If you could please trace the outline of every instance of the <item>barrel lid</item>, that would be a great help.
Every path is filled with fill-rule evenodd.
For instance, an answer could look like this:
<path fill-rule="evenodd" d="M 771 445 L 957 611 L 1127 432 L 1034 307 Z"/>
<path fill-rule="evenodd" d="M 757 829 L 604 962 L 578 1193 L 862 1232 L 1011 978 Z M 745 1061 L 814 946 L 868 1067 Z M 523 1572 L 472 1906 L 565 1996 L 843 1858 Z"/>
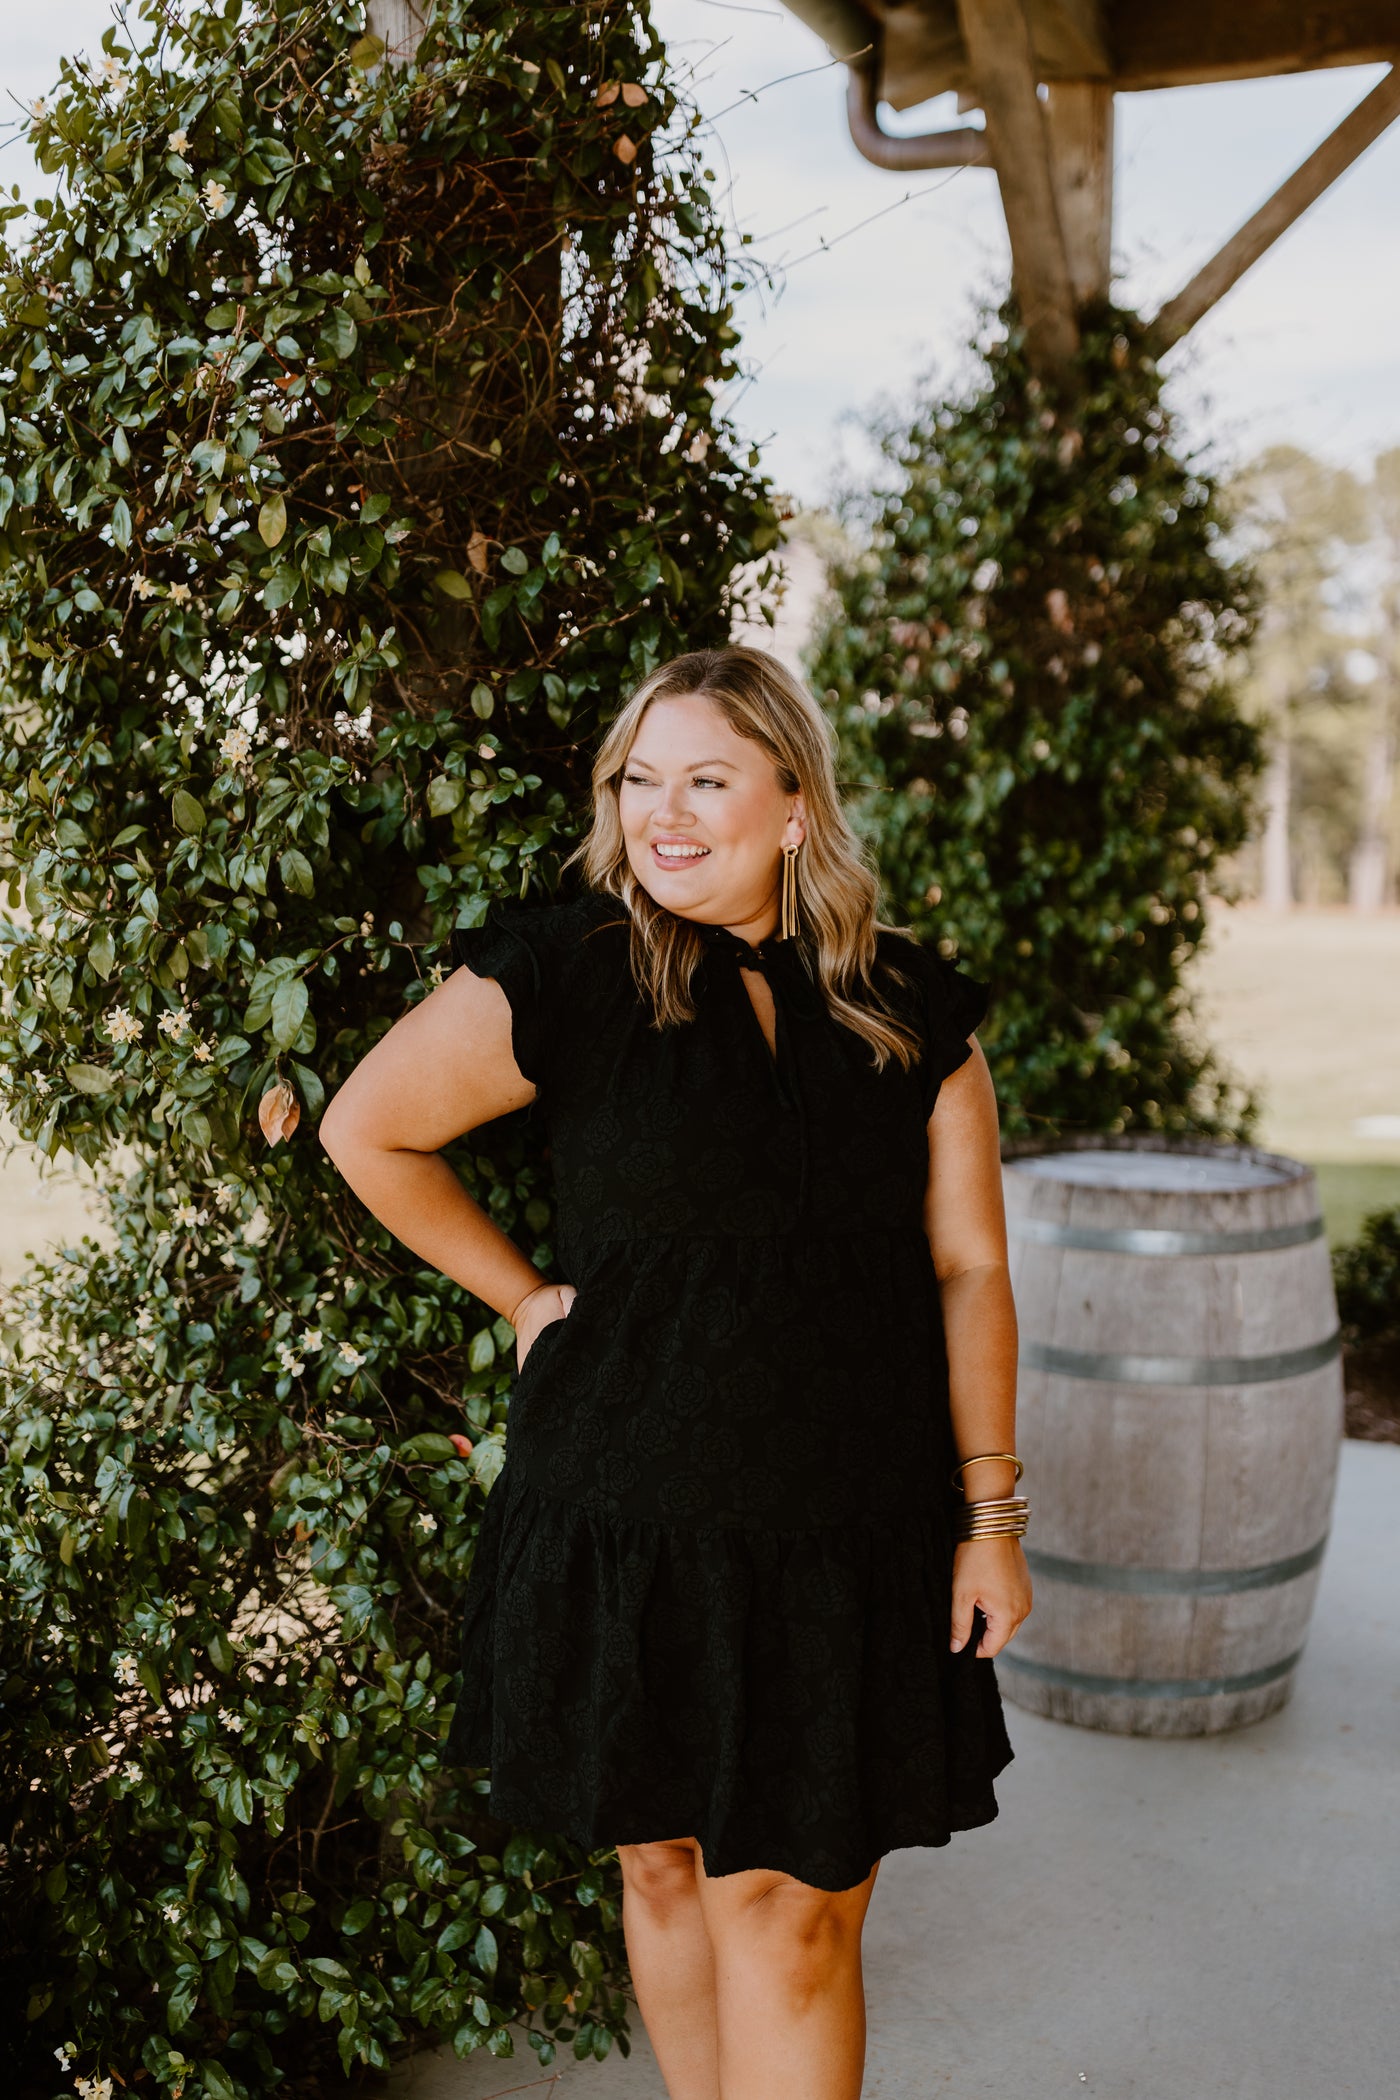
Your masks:
<path fill-rule="evenodd" d="M 1039 1154 L 1009 1161 L 1015 1172 L 1061 1183 L 1101 1188 L 1170 1192 L 1230 1192 L 1286 1185 L 1305 1171 L 1297 1162 L 1247 1149 L 1198 1152 L 1116 1149 L 1079 1149 Z"/>

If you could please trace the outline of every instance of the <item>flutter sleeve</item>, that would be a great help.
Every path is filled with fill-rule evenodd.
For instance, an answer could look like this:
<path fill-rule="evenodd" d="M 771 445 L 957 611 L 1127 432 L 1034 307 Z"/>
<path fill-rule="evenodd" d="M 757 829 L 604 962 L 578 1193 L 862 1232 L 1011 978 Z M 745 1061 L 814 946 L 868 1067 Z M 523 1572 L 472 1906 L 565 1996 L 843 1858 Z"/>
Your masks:
<path fill-rule="evenodd" d="M 453 928 L 449 951 L 454 966 L 467 966 L 475 976 L 496 979 L 505 993 L 511 1010 L 513 1056 L 520 1072 L 542 1095 L 550 1082 L 550 1045 L 555 1039 L 553 1016 L 555 1002 L 548 942 L 540 937 L 539 911 L 493 902 L 482 925 Z"/>
<path fill-rule="evenodd" d="M 925 1117 L 932 1115 L 943 1081 L 966 1062 L 972 1054 L 971 1037 L 984 1018 L 989 1004 L 988 987 L 939 955 L 933 943 L 905 941 L 898 950 L 899 965 L 917 982 L 919 1017 L 926 1044 L 919 1075 Z"/>

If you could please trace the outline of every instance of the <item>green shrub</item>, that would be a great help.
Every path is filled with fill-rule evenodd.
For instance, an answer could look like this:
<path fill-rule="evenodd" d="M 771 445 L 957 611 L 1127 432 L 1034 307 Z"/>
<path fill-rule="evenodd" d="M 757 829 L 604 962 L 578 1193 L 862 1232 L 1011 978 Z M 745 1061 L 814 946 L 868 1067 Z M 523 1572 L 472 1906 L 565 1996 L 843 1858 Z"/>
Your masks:
<path fill-rule="evenodd" d="M 616 1863 L 544 1833 L 503 1831 L 484 1814 L 482 1775 L 443 1767 L 460 1592 L 500 1450 L 513 1359 L 510 1328 L 359 1212 L 314 1137 L 316 1113 L 355 1061 L 443 972 L 450 927 L 480 922 L 492 894 L 548 894 L 585 810 L 590 744 L 626 688 L 658 658 L 727 634 L 731 572 L 776 544 L 770 497 L 712 406 L 736 342 L 719 220 L 642 4 L 442 0 L 416 67 L 388 70 L 353 1 L 240 0 L 175 9 L 146 0 L 160 40 L 134 52 L 109 30 L 95 74 L 71 67 L 32 135 L 58 196 L 12 224 L 0 289 L 0 867 L 7 881 L 0 1058 L 6 1108 L 23 1138 L 106 1167 L 111 1231 L 41 1262 L 6 1301 L 0 1643 L 6 1702 L 7 1891 L 0 1946 L 18 2013 L 5 2026 L 13 2077 L 67 2091 L 76 2076 L 221 2100 L 388 2058 L 413 2035 L 508 2054 L 517 2019 L 547 2063 L 558 2041 L 601 2054 L 626 2033 Z M 546 1272 L 552 1259 L 547 1177 L 530 1121 L 508 1117 L 453 1148 L 470 1187 Z"/>
<path fill-rule="evenodd" d="M 910 427 L 886 433 L 891 477 L 857 557 L 843 570 L 809 666 L 840 730 L 857 821 L 878 847 L 895 916 L 933 937 L 995 987 L 985 1040 L 1009 1135 L 1134 1129 L 1245 1134 L 1252 1115 L 1190 1030 L 1182 975 L 1203 932 L 1211 878 L 1246 835 L 1260 742 L 1236 709 L 1225 670 L 1251 631 L 1252 586 L 1221 548 L 1223 524 L 1210 474 L 1176 455 L 1158 372 L 1133 317 L 1103 313 L 1085 332 L 1078 400 L 1057 406 L 1031 374 L 1009 311 L 987 349 L 985 378 L 959 402 L 924 402 Z"/>
<path fill-rule="evenodd" d="M 1365 1342 L 1400 1335 L 1400 1207 L 1369 1213 L 1355 1242 L 1336 1251 L 1333 1264 L 1340 1320 L 1350 1342 Z"/>

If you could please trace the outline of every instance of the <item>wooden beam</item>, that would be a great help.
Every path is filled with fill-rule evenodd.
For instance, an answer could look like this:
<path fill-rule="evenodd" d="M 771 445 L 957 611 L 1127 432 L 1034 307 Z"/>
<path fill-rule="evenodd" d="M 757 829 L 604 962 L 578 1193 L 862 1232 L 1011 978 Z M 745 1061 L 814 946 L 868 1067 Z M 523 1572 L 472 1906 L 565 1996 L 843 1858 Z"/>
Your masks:
<path fill-rule="evenodd" d="M 1010 238 L 1014 286 L 1026 332 L 1027 350 L 1033 364 L 1043 375 L 1068 383 L 1079 342 L 1074 299 L 1055 194 L 1045 120 L 1038 96 L 1032 48 L 1022 0 L 958 0 L 958 11 L 972 73 L 984 110 Z"/>
<path fill-rule="evenodd" d="M 1112 73 L 1112 64 L 1104 33 L 1101 8 L 1097 0 L 1032 0 L 1031 25 L 1035 45 L 1049 80 L 1062 73 L 1076 78 L 1109 80 Z"/>
<path fill-rule="evenodd" d="M 1092 300 L 1107 298 L 1110 292 L 1113 202 L 1114 98 L 1110 84 L 1096 80 L 1050 82 L 1045 111 L 1057 204 L 1074 300 L 1079 308 Z"/>
<path fill-rule="evenodd" d="M 1161 349 L 1177 341 L 1234 286 L 1237 281 L 1400 114 L 1400 65 L 1396 65 L 1219 251 L 1159 313 L 1154 329 Z"/>

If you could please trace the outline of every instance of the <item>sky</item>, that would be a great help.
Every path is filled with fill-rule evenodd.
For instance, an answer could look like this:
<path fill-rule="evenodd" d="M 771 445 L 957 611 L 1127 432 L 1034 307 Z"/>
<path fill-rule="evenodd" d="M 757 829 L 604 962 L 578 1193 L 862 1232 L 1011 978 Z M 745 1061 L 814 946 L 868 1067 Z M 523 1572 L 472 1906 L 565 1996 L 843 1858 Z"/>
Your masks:
<path fill-rule="evenodd" d="M 732 229 L 775 276 L 739 297 L 743 371 L 725 402 L 781 487 L 806 504 L 825 502 L 844 473 L 869 458 L 859 421 L 876 407 L 901 405 L 921 382 L 954 387 L 967 377 L 978 302 L 999 298 L 1010 272 L 1005 231 L 992 173 L 977 169 L 900 176 L 867 164 L 850 143 L 843 114 L 844 77 L 817 37 L 775 0 L 653 0 L 653 15 L 708 122 L 708 159 Z M 1211 447 L 1222 466 L 1283 439 L 1362 471 L 1376 452 L 1400 441 L 1400 123 L 1339 181 L 1171 355 L 1172 395 L 1191 443 Z M 1115 292 L 1147 313 L 1173 293 L 1380 76 L 1374 66 L 1117 98 Z M 23 106 L 54 84 L 60 54 L 96 51 L 110 0 L 45 0 L 44 7 L 7 9 L 0 88 Z M 887 128 L 917 131 L 958 121 L 949 97 L 885 120 Z M 32 193 L 34 174 L 21 143 L 0 146 L 0 183 Z"/>

